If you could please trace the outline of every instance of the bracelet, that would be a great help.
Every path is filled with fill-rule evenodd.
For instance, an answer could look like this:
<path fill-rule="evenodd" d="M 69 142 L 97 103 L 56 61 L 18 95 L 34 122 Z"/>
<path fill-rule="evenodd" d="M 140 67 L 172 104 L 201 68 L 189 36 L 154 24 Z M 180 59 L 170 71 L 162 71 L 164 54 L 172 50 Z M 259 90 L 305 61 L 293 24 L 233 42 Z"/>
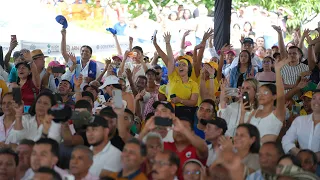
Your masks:
<path fill-rule="evenodd" d="M 209 79 L 214 79 L 215 78 L 214 74 L 213 74 L 209 76 Z"/>
<path fill-rule="evenodd" d="M 42 136 L 46 138 L 48 137 L 48 134 L 42 133 Z"/>

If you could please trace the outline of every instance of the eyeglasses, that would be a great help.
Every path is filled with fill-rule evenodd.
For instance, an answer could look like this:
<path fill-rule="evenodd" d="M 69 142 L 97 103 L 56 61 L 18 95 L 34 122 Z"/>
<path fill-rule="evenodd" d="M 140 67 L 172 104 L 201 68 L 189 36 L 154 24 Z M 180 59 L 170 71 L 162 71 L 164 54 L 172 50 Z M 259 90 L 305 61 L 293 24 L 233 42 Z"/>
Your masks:
<path fill-rule="evenodd" d="M 184 171 L 183 173 L 186 175 L 200 175 L 201 172 L 199 171 Z"/>
<path fill-rule="evenodd" d="M 265 91 L 257 93 L 257 96 L 266 95 L 270 94 L 270 92 L 268 91 Z"/>
<path fill-rule="evenodd" d="M 157 161 L 153 160 L 150 162 L 154 165 L 157 165 L 161 167 L 166 166 L 170 166 L 171 164 L 172 163 L 161 161 Z"/>

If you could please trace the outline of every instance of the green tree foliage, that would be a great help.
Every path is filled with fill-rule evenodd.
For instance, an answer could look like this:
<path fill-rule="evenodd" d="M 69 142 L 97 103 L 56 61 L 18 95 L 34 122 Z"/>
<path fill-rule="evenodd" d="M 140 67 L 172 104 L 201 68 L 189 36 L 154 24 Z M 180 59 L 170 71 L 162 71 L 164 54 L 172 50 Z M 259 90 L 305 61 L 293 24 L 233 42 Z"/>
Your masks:
<path fill-rule="evenodd" d="M 289 27 L 296 27 L 307 23 L 314 19 L 320 12 L 320 1 L 318 0 L 233 0 L 234 5 L 235 7 L 239 7 L 242 5 L 257 5 L 261 6 L 265 8 L 269 11 L 277 11 L 278 7 L 283 7 L 289 10 L 293 13 L 293 17 L 288 20 L 288 23 Z"/>

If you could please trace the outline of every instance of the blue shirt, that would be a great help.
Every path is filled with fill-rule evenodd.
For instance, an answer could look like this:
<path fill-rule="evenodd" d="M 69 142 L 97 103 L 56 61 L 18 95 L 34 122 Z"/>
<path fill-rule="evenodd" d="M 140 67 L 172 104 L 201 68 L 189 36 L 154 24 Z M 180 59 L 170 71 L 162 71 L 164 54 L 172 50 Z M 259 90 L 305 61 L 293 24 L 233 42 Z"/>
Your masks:
<path fill-rule="evenodd" d="M 9 83 L 16 82 L 17 82 L 18 77 L 17 70 L 14 66 L 13 66 L 11 70 L 8 78 L 9 82 Z"/>
<path fill-rule="evenodd" d="M 262 175 L 261 170 L 259 170 L 249 175 L 246 179 L 247 180 L 264 180 L 263 176 Z"/>
<path fill-rule="evenodd" d="M 238 80 L 241 74 L 242 76 L 243 74 L 243 80 L 244 80 L 248 79 L 246 78 L 247 76 L 251 71 L 252 66 L 248 67 L 248 68 L 246 72 L 242 74 L 240 71 L 240 67 L 239 69 L 238 66 L 235 66 L 235 67 L 231 69 L 230 76 L 230 87 L 232 88 L 236 88 L 240 86 L 242 86 L 242 84 L 238 84 Z M 257 73 L 256 69 L 254 69 L 254 76 Z"/>
<path fill-rule="evenodd" d="M 123 25 L 123 26 L 119 24 L 121 23 L 116 23 L 114 26 L 114 28 L 117 32 L 117 35 L 122 36 L 124 36 L 124 31 L 127 25 L 128 24 Z"/>

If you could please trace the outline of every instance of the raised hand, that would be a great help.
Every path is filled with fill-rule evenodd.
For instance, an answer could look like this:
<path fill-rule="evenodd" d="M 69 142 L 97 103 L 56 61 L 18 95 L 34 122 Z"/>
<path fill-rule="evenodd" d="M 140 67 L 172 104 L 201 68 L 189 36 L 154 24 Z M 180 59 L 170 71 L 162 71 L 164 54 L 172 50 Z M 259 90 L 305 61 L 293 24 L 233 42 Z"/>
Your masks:
<path fill-rule="evenodd" d="M 286 59 L 278 61 L 276 59 L 274 66 L 276 71 L 277 70 L 281 70 L 282 67 L 290 62 L 290 60 L 291 59 L 287 58 Z"/>
<path fill-rule="evenodd" d="M 168 32 L 164 33 L 164 36 L 163 36 L 166 43 L 170 43 L 171 37 L 171 36 L 170 32 Z"/>
<path fill-rule="evenodd" d="M 130 36 L 129 38 L 129 42 L 132 43 L 133 41 L 133 37 Z"/>
<path fill-rule="evenodd" d="M 282 33 L 281 27 L 280 26 L 272 25 L 273 29 L 277 31 L 278 33 Z"/>
<path fill-rule="evenodd" d="M 74 83 L 75 87 L 81 88 L 80 87 L 80 86 L 83 81 L 83 77 L 81 73 L 79 77 L 80 78 L 76 78 L 76 76 L 74 76 Z"/>
<path fill-rule="evenodd" d="M 302 78 L 298 84 L 297 87 L 301 89 L 302 89 L 308 85 L 309 81 L 307 78 Z"/>
<path fill-rule="evenodd" d="M 72 61 L 73 65 L 77 64 L 77 62 L 75 54 L 71 52 L 68 53 L 68 54 L 71 61 Z"/>
<path fill-rule="evenodd" d="M 184 34 L 183 36 L 184 38 L 190 34 L 191 30 L 187 30 Z"/>
<path fill-rule="evenodd" d="M 218 144 L 220 145 L 223 150 L 231 150 L 233 149 L 233 145 L 232 141 L 230 137 L 221 136 L 218 140 Z"/>
<path fill-rule="evenodd" d="M 208 64 L 204 64 L 203 67 L 207 72 L 211 75 L 215 73 L 215 69 Z"/>
<path fill-rule="evenodd" d="M 204 33 L 203 37 L 202 42 L 206 42 L 209 38 L 213 36 L 214 31 L 215 30 L 210 28 Z"/>
<path fill-rule="evenodd" d="M 305 29 L 302 35 L 304 37 L 308 37 L 310 33 L 310 30 L 309 29 Z"/>
<path fill-rule="evenodd" d="M 123 62 L 124 61 L 126 61 L 130 52 L 129 50 L 126 50 L 124 54 Z"/>
<path fill-rule="evenodd" d="M 320 37 L 319 34 L 316 38 L 310 41 L 309 45 L 314 45 L 320 42 Z"/>
<path fill-rule="evenodd" d="M 127 76 L 128 77 L 132 78 L 132 73 L 130 69 L 128 67 L 125 71 Z"/>
<path fill-rule="evenodd" d="M 178 117 L 174 117 L 173 119 L 173 123 L 174 127 L 173 129 L 176 133 L 177 132 L 184 134 L 184 133 L 186 130 L 186 129 L 183 124 L 182 124 L 180 119 Z"/>
<path fill-rule="evenodd" d="M 9 50 L 13 51 L 16 47 L 18 44 L 17 40 L 12 40 L 10 43 L 10 45 Z"/>

